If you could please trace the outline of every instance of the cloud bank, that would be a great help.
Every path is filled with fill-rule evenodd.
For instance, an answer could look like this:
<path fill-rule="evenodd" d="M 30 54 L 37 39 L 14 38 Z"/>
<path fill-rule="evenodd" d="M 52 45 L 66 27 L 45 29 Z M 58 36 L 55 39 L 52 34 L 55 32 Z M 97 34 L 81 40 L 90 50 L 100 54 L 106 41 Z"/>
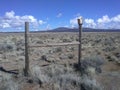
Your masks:
<path fill-rule="evenodd" d="M 27 21 L 31 23 L 29 24 L 32 24 L 33 28 L 34 27 L 45 24 L 45 23 L 47 23 L 42 20 L 37 20 L 34 16 L 30 15 L 26 15 L 22 16 L 15 15 L 15 12 L 13 11 L 9 11 L 11 12 L 6 12 L 4 16 L 0 17 L 0 28 L 4 28 L 2 29 L 7 28 L 18 28 L 23 27 L 25 22 Z"/>
<path fill-rule="evenodd" d="M 120 14 L 119 14 L 115 16 L 110 18 L 108 15 L 105 15 L 100 18 L 99 18 L 96 20 L 95 20 L 91 18 L 86 18 L 82 21 L 84 21 L 83 26 L 85 27 L 94 28 L 98 28 L 109 29 L 113 28 L 116 29 L 120 29 Z M 72 19 L 70 19 L 70 23 L 71 27 L 75 27 L 77 24 L 77 19 L 81 17 L 82 16 L 78 16 Z"/>
<path fill-rule="evenodd" d="M 49 29 L 53 29 L 51 28 L 52 26 L 51 22 L 50 24 L 49 22 L 48 24 L 48 20 L 46 20 L 47 22 L 43 21 L 44 20 L 39 20 L 33 16 L 31 15 L 23 15 L 25 16 L 16 15 L 14 11 L 9 11 L 11 12 L 7 12 L 2 16 L 0 16 L 0 28 L 1 30 L 14 28 L 15 29 L 19 29 L 19 30 L 24 28 L 24 24 L 26 21 L 30 22 L 30 27 L 35 28 L 36 30 L 38 29 L 40 25 L 45 26 L 47 26 L 44 28 Z M 105 15 L 95 20 L 91 18 L 83 18 L 83 27 L 94 28 L 112 29 L 110 28 L 119 29 L 120 29 L 120 14 L 117 15 L 113 17 L 109 17 L 108 15 Z M 80 14 L 77 14 L 75 17 L 75 18 L 70 19 L 69 24 L 63 26 L 72 27 L 76 27 L 78 26 L 77 21 L 78 18 L 81 18 Z M 55 15 L 55 17 L 59 18 L 63 16 L 62 13 L 58 13 L 56 17 Z"/>

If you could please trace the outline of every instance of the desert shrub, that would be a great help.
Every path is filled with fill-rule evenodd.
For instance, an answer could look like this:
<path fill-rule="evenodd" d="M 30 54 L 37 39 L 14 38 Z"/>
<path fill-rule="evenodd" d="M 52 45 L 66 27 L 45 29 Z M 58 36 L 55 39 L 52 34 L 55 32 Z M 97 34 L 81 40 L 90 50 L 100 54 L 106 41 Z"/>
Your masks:
<path fill-rule="evenodd" d="M 6 73 L 0 71 L 0 74 L 1 82 L 4 81 L 6 81 L 11 80 L 12 76 L 10 74 L 6 74 Z"/>
<path fill-rule="evenodd" d="M 113 54 L 118 58 L 120 58 L 120 52 L 116 52 L 116 53 Z"/>
<path fill-rule="evenodd" d="M 86 78 L 85 76 L 81 76 L 80 74 L 75 72 L 73 68 L 73 67 L 70 66 L 64 67 L 61 65 L 52 65 L 47 68 L 46 69 L 47 71 L 44 70 L 49 78 L 49 83 L 53 84 L 54 90 L 101 90 L 101 86 L 100 88 L 99 85 L 96 81 L 95 79 L 89 78 L 90 77 L 86 75 Z"/>
<path fill-rule="evenodd" d="M 102 50 L 106 52 L 114 51 L 116 48 L 113 46 L 109 46 L 107 47 L 106 47 Z"/>
<path fill-rule="evenodd" d="M 43 44 L 43 41 L 38 41 L 35 43 L 39 44 Z"/>
<path fill-rule="evenodd" d="M 81 68 L 83 74 L 84 73 L 88 74 L 88 71 L 87 70 L 91 67 L 95 68 L 96 73 L 97 72 L 101 72 L 100 66 L 103 64 L 104 64 L 104 59 L 102 57 L 98 56 L 92 56 L 90 57 L 85 57 L 81 62 L 81 66 L 82 70 Z"/>
<path fill-rule="evenodd" d="M 18 84 L 11 80 L 5 82 L 4 83 L 0 88 L 0 90 L 20 90 L 18 86 Z"/>
<path fill-rule="evenodd" d="M 45 74 L 43 73 L 45 72 L 42 72 L 40 67 L 36 65 L 37 66 L 32 67 L 31 70 L 31 74 L 34 80 L 36 80 L 39 84 L 41 81 L 41 85 L 43 83 L 45 83 L 49 82 L 49 77 Z"/>
<path fill-rule="evenodd" d="M 86 66 L 90 66 L 94 67 L 102 65 L 104 62 L 103 58 L 99 56 L 92 56 L 90 57 L 86 57 L 83 59 L 81 63 L 82 63 L 82 66 L 83 64 L 86 68 Z"/>
<path fill-rule="evenodd" d="M 73 59 L 75 57 L 74 54 L 68 54 L 68 58 L 71 59 Z"/>
<path fill-rule="evenodd" d="M 94 46 L 101 43 L 102 42 L 101 38 L 97 38 L 99 39 L 95 39 L 92 43 L 91 45 Z"/>
<path fill-rule="evenodd" d="M 70 52 L 75 51 L 75 47 L 67 47 L 66 50 L 68 52 Z"/>
<path fill-rule="evenodd" d="M 2 72 L 0 72 L 1 74 L 0 89 L 1 90 L 19 90 L 19 84 L 16 82 L 14 80 L 12 76 L 12 75 Z"/>
<path fill-rule="evenodd" d="M 50 59 L 48 55 L 42 55 L 41 58 L 41 60 L 45 61 L 50 62 Z"/>
<path fill-rule="evenodd" d="M 50 66 L 44 70 L 46 73 L 50 78 L 50 80 L 49 80 L 51 84 L 55 85 L 53 86 L 55 90 L 74 90 L 72 89 L 76 90 L 79 90 L 80 89 L 80 85 L 81 79 L 80 81 L 81 76 L 80 78 L 79 74 L 75 74 L 74 71 L 74 69 L 73 68 L 69 66 L 65 67 L 62 65 L 52 65 Z"/>
<path fill-rule="evenodd" d="M 17 51 L 22 50 L 20 51 L 24 51 L 25 41 L 22 39 L 16 42 L 17 49 L 16 47 Z"/>
<path fill-rule="evenodd" d="M 76 41 L 79 41 L 79 38 L 77 36 Z"/>
<path fill-rule="evenodd" d="M 59 76 L 61 74 L 65 73 L 64 68 L 60 65 L 56 66 L 58 65 L 52 65 L 46 69 L 46 73 L 47 73 L 49 77 L 53 77 L 57 75 Z"/>
<path fill-rule="evenodd" d="M 53 52 L 55 53 L 62 52 L 62 48 L 60 47 L 58 47 L 54 49 Z"/>
<path fill-rule="evenodd" d="M 116 57 L 112 55 L 109 55 L 106 57 L 108 61 L 117 61 L 117 58 Z"/>
<path fill-rule="evenodd" d="M 63 42 L 71 42 L 70 38 L 68 39 L 63 39 Z"/>
<path fill-rule="evenodd" d="M 62 60 L 68 59 L 68 55 L 66 54 L 64 54 L 62 53 L 59 58 Z"/>
<path fill-rule="evenodd" d="M 10 52 L 14 50 L 15 48 L 15 46 L 11 44 L 0 44 L 0 51 L 3 52 Z"/>
<path fill-rule="evenodd" d="M 113 46 L 111 45 L 115 43 L 115 42 L 113 38 L 106 38 L 104 42 L 104 46 L 105 45 Z"/>
<path fill-rule="evenodd" d="M 95 43 L 100 43 L 102 41 L 101 38 L 99 38 L 95 40 Z"/>
<path fill-rule="evenodd" d="M 19 56 L 18 59 L 20 61 L 24 61 L 25 57 L 23 56 Z"/>
<path fill-rule="evenodd" d="M 41 58 L 43 60 L 47 61 L 48 60 L 46 55 L 42 55 Z"/>
<path fill-rule="evenodd" d="M 76 84 L 80 85 L 81 80 L 80 76 L 78 76 L 74 74 L 66 73 L 67 74 L 63 74 L 59 77 L 60 81 L 62 81 L 64 82 L 61 84 L 65 85 L 63 84 L 71 82 L 75 85 L 78 85 Z"/>
<path fill-rule="evenodd" d="M 81 90 L 102 90 L 102 88 L 96 81 L 96 80 L 85 75 L 82 77 Z"/>
<path fill-rule="evenodd" d="M 58 77 L 58 81 L 55 83 L 58 84 L 60 88 L 58 89 L 63 90 L 80 90 L 81 79 L 80 76 L 75 75 L 77 74 L 73 74 L 67 73 L 69 74 L 66 73 L 64 74 L 63 74 Z"/>
<path fill-rule="evenodd" d="M 24 46 L 25 42 L 23 39 L 19 39 L 21 40 L 17 41 L 16 45 L 19 46 Z"/>

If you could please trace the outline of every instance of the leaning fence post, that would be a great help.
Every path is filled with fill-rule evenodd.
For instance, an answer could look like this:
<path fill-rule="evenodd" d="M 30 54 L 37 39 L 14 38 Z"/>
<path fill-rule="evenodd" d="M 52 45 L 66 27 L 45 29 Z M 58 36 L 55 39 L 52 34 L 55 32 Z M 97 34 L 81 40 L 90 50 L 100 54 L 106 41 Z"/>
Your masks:
<path fill-rule="evenodd" d="M 29 51 L 28 43 L 28 39 L 29 27 L 29 22 L 25 22 L 25 67 L 24 72 L 25 76 L 28 76 L 29 74 L 29 52 L 28 49 Z"/>
<path fill-rule="evenodd" d="M 82 18 L 80 18 L 79 20 L 78 18 L 79 31 L 79 40 L 78 53 L 78 64 L 80 68 L 81 66 L 81 57 L 82 59 L 81 55 L 82 57 L 81 52 L 82 42 L 81 44 L 82 37 L 81 39 L 82 35 L 81 37 L 82 33 Z"/>

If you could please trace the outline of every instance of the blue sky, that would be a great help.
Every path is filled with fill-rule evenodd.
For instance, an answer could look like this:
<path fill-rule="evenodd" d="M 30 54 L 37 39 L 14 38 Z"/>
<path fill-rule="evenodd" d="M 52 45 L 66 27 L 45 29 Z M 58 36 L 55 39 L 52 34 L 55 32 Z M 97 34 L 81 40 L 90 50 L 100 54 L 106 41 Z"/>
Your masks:
<path fill-rule="evenodd" d="M 84 22 L 83 25 L 84 27 L 97 28 L 120 28 L 120 0 L 1 0 L 0 3 L 0 31 L 10 31 L 19 30 L 23 30 L 24 26 L 24 22 L 27 21 L 31 22 L 30 27 L 31 25 L 31 30 L 44 30 L 51 29 L 59 27 L 73 27 L 71 28 L 77 27 L 77 18 L 83 17 Z"/>

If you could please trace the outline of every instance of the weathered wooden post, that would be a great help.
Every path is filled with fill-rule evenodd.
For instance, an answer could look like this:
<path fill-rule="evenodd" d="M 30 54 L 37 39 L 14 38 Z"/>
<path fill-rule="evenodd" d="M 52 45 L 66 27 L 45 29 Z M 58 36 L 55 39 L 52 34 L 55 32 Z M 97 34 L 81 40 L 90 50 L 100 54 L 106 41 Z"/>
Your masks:
<path fill-rule="evenodd" d="M 78 18 L 79 31 L 79 40 L 78 53 L 78 64 L 80 68 L 81 66 L 81 57 L 82 59 L 81 55 L 82 56 L 81 52 L 82 42 L 81 44 L 82 37 L 81 39 L 82 35 L 81 37 L 82 33 L 82 22 L 83 24 L 82 19 L 81 17 L 79 20 Z"/>
<path fill-rule="evenodd" d="M 28 43 L 28 39 L 29 27 L 29 22 L 25 22 L 25 64 L 24 75 L 27 76 L 29 75 L 29 52 L 28 49 L 29 51 Z"/>

